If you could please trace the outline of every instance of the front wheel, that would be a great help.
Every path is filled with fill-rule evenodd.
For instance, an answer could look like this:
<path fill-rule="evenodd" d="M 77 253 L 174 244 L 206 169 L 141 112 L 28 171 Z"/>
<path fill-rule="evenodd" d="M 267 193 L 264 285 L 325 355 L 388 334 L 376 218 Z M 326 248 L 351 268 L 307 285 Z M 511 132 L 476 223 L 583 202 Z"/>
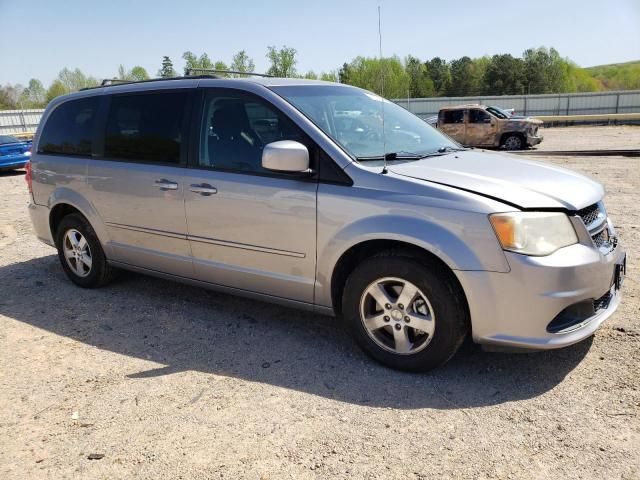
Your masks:
<path fill-rule="evenodd" d="M 367 259 L 356 268 L 347 280 L 343 297 L 343 316 L 355 340 L 364 351 L 379 362 L 390 367 L 407 371 L 427 371 L 443 364 L 453 356 L 463 341 L 467 333 L 468 315 L 466 304 L 459 288 L 445 269 L 435 262 L 424 261 L 408 256 L 398 256 L 391 253 Z"/>
<path fill-rule="evenodd" d="M 512 134 L 507 136 L 503 141 L 503 145 L 505 149 L 510 151 L 517 150 L 521 150 L 525 148 L 525 144 L 524 140 L 522 136 L 516 134 Z"/>

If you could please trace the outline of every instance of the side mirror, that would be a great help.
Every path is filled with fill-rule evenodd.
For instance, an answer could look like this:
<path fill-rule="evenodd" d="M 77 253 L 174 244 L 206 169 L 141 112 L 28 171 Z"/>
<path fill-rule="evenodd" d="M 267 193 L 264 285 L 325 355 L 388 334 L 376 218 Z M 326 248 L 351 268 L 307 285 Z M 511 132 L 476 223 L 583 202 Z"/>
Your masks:
<path fill-rule="evenodd" d="M 490 118 L 484 118 L 484 123 L 492 123 L 492 119 Z"/>
<path fill-rule="evenodd" d="M 299 142 L 286 140 L 269 143 L 263 148 L 261 164 L 264 169 L 285 173 L 309 173 L 309 153 L 307 148 Z"/>

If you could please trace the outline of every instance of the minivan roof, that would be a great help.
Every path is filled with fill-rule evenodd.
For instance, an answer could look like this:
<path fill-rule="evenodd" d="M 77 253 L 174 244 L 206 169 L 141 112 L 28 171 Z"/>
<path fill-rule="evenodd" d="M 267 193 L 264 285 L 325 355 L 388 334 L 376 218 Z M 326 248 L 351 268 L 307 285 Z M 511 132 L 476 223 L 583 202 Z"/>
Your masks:
<path fill-rule="evenodd" d="M 300 85 L 327 84 L 337 84 L 334 82 L 329 82 L 317 80 L 294 78 L 266 77 L 267 76 L 246 77 L 240 78 L 220 77 L 213 75 L 199 75 L 195 76 L 186 76 L 182 77 L 153 79 L 138 81 L 122 81 L 107 79 L 104 80 L 102 85 L 82 89 L 82 91 L 91 90 L 98 90 L 104 88 L 110 88 L 123 86 L 144 84 L 150 88 L 157 88 L 160 83 L 163 85 L 171 84 L 184 86 L 186 81 L 211 81 L 212 84 L 231 81 L 236 82 L 240 82 L 255 83 L 270 86 Z M 105 83 L 107 82 L 115 82 L 113 83 Z"/>
<path fill-rule="evenodd" d="M 163 90 L 186 88 L 195 88 L 201 86 L 231 88 L 240 84 L 251 85 L 260 85 L 267 87 L 303 85 L 308 86 L 332 85 L 347 88 L 356 88 L 348 85 L 332 82 L 294 78 L 264 77 L 231 78 L 225 77 L 217 78 L 204 76 L 191 76 L 163 79 L 116 83 L 84 89 L 79 91 L 57 97 L 51 101 L 48 107 L 53 107 L 70 99 L 109 94 Z"/>

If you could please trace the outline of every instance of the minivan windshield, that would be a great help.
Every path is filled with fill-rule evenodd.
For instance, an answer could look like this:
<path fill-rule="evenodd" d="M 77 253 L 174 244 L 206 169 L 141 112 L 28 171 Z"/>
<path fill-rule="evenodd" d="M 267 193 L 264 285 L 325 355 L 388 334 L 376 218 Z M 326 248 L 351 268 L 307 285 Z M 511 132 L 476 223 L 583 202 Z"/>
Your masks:
<path fill-rule="evenodd" d="M 333 85 L 294 85 L 272 87 L 272 89 L 301 111 L 354 158 L 359 161 L 380 160 L 386 155 L 386 160 L 410 160 L 440 154 L 461 148 L 460 146 L 419 118 L 401 107 L 387 100 L 383 101 L 381 97 L 359 88 Z"/>

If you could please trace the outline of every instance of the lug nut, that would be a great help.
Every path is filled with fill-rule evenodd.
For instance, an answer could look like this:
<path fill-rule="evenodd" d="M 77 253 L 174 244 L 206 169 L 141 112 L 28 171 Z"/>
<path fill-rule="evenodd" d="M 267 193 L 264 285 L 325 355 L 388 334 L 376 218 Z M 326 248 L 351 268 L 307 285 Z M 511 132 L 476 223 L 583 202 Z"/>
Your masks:
<path fill-rule="evenodd" d="M 405 316 L 404 318 L 405 322 L 409 323 L 410 322 L 410 318 L 409 316 Z"/>
<path fill-rule="evenodd" d="M 395 323 L 395 328 L 396 330 L 400 330 L 402 327 L 398 322 L 396 325 Z"/>
<path fill-rule="evenodd" d="M 400 309 L 404 309 L 404 308 L 403 304 L 399 304 L 398 307 Z"/>
<path fill-rule="evenodd" d="M 390 309 L 392 308 L 391 304 L 387 303 L 385 306 L 386 309 Z"/>
<path fill-rule="evenodd" d="M 390 321 L 390 317 L 388 316 L 384 316 L 384 320 L 385 322 L 389 322 Z"/>

